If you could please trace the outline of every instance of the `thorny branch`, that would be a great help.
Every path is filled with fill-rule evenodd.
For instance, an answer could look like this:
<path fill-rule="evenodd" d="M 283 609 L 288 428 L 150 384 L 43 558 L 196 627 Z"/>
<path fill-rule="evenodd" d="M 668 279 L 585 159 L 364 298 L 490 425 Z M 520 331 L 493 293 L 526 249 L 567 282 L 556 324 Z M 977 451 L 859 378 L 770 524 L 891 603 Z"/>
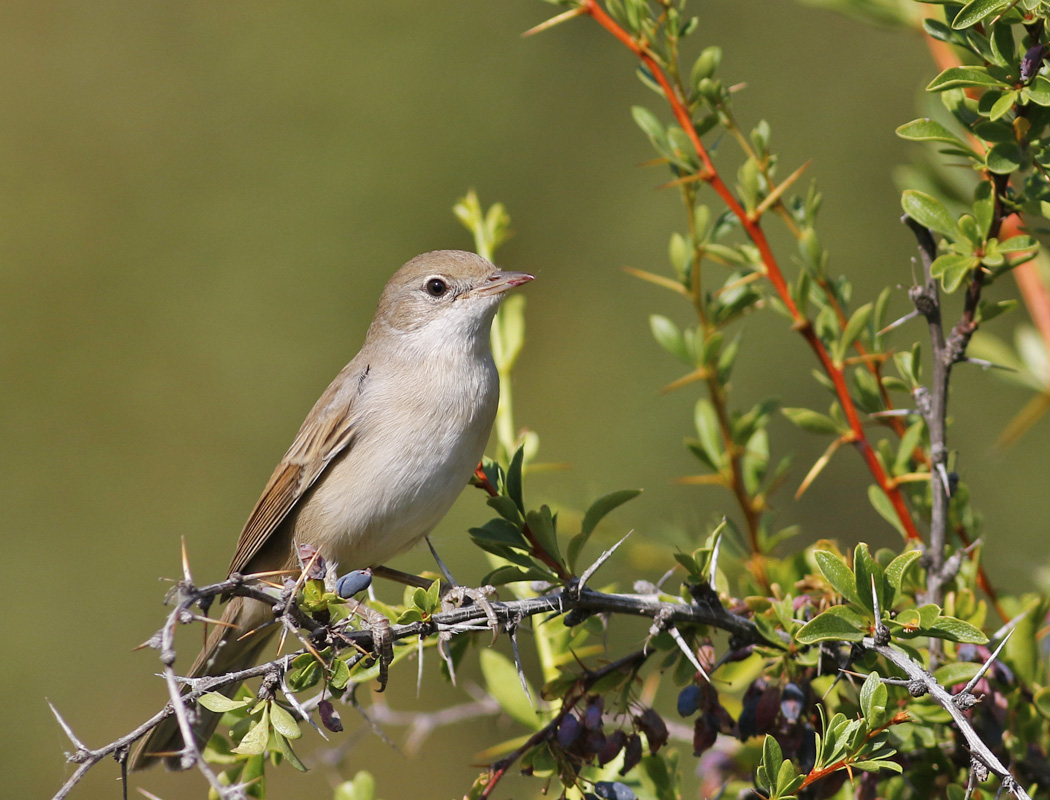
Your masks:
<path fill-rule="evenodd" d="M 224 581 L 199 588 L 187 580 L 179 582 L 168 596 L 179 598 L 163 627 L 148 643 L 160 650 L 171 701 L 164 708 L 127 734 L 95 750 L 81 743 L 60 714 L 54 713 L 76 749 L 66 759 L 79 766 L 52 799 L 63 800 L 91 767 L 109 756 L 116 756 L 123 765 L 131 746 L 171 714 L 186 720 L 186 709 L 205 694 L 254 677 L 275 676 L 279 683 L 290 660 L 287 655 L 237 672 L 198 678 L 177 677 L 174 672 L 173 630 L 176 624 L 202 620 L 189 609 L 223 595 L 251 597 L 274 605 L 277 615 L 292 615 L 307 631 L 307 640 L 320 644 L 324 636 L 336 650 L 354 649 L 360 652 L 378 652 L 388 641 L 370 629 L 330 631 L 300 612 L 295 603 L 276 597 L 252 585 L 243 576 L 234 575 Z M 621 614 L 650 618 L 660 617 L 668 623 L 706 625 L 730 632 L 741 645 L 762 640 L 752 621 L 725 610 L 717 601 L 687 604 L 683 601 L 670 602 L 655 594 L 604 594 L 573 583 L 548 594 L 509 602 L 477 603 L 433 614 L 429 619 L 402 625 L 390 625 L 389 641 L 478 631 L 477 622 L 495 623 L 502 632 L 517 626 L 523 619 L 543 614 L 558 616 L 573 611 L 579 621 L 593 614 Z M 222 800 L 244 797 L 240 786 L 223 786 L 195 751 L 189 755 Z"/>
<path fill-rule="evenodd" d="M 937 245 L 929 230 L 907 215 L 903 219 L 916 237 L 924 278 L 923 282 L 909 289 L 909 296 L 917 312 L 927 320 L 932 352 L 932 376 L 930 389 L 922 388 L 916 391 L 916 404 L 927 425 L 930 438 L 930 454 L 931 508 L 930 539 L 927 549 L 927 602 L 941 604 L 944 584 L 954 576 L 959 564 L 945 559 L 945 548 L 949 518 L 949 506 L 955 478 L 947 470 L 948 452 L 946 426 L 950 377 L 953 364 L 965 360 L 965 348 L 976 327 L 973 315 L 980 293 L 979 278 L 974 279 L 975 287 L 968 291 L 965 314 L 946 341 L 942 320 L 940 296 L 937 281 L 931 274 L 931 266 L 937 255 Z M 978 568 L 978 583 L 991 599 L 1001 617 L 1008 619 L 983 568 Z M 964 547 L 971 543 L 964 539 Z"/>
<path fill-rule="evenodd" d="M 965 701 L 965 696 L 972 700 L 972 696 L 965 690 L 957 695 L 952 695 L 934 679 L 930 672 L 914 661 L 902 650 L 889 644 L 877 644 L 873 638 L 865 638 L 861 644 L 874 651 L 906 674 L 909 679 L 909 691 L 916 697 L 926 693 L 942 708 L 949 713 L 955 726 L 966 740 L 972 757 L 1000 779 L 1004 788 L 1020 800 L 1031 800 L 1024 788 L 981 739 L 962 711 Z"/>
<path fill-rule="evenodd" d="M 247 596 L 273 603 L 276 615 L 294 614 L 307 623 L 308 640 L 339 650 L 354 649 L 358 654 L 348 662 L 352 668 L 369 652 L 378 653 L 387 641 L 414 640 L 434 635 L 476 632 L 480 623 L 506 633 L 526 618 L 549 613 L 550 618 L 572 613 L 575 625 L 591 614 L 621 614 L 648 618 L 662 628 L 678 625 L 704 625 L 730 633 L 732 648 L 765 641 L 752 621 L 726 610 L 708 586 L 693 587 L 694 603 L 666 599 L 667 595 L 599 593 L 573 581 L 539 596 L 506 602 L 477 603 L 435 613 L 429 619 L 389 627 L 389 638 L 370 629 L 343 629 L 344 622 L 328 628 L 316 624 L 293 604 L 265 592 L 236 575 L 222 582 L 198 588 L 186 579 L 177 584 L 170 595 L 180 598 L 161 629 L 149 643 L 160 649 L 171 700 L 163 709 L 121 738 L 94 750 L 82 743 L 56 709 L 51 708 L 75 749 L 66 759 L 78 767 L 52 799 L 63 800 L 94 764 L 113 755 L 123 767 L 131 746 L 172 713 L 187 720 L 187 711 L 202 695 L 251 678 L 266 676 L 270 685 L 281 685 L 292 658 L 308 649 L 225 675 L 194 678 L 177 677 L 174 672 L 173 630 L 176 624 L 201 620 L 190 608 L 223 595 Z M 1022 800 L 1030 800 L 1027 794 L 976 733 L 954 697 L 938 684 L 929 672 L 900 649 L 865 638 L 863 645 L 893 663 L 949 713 L 976 758 L 1003 781 L 1004 786 Z M 653 651 L 644 648 L 598 669 L 585 671 L 575 687 L 580 697 L 570 693 L 556 717 L 519 749 L 491 767 L 484 796 L 488 796 L 494 786 L 529 747 L 549 737 L 559 721 L 597 680 L 618 670 L 636 671 Z M 219 797 L 228 800 L 244 797 L 244 786 L 223 786 L 195 751 L 191 756 Z"/>

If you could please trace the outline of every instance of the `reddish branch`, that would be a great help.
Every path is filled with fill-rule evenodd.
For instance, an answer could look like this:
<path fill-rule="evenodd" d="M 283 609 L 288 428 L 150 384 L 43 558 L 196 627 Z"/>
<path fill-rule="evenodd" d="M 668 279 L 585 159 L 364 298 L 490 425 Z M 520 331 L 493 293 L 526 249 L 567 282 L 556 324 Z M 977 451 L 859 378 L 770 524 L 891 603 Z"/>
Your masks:
<path fill-rule="evenodd" d="M 759 252 L 766 276 L 793 319 L 793 326 L 801 334 L 815 354 L 832 382 L 850 428 L 849 440 L 856 446 L 878 485 L 891 502 L 909 540 L 922 540 L 898 487 L 887 474 L 867 439 L 859 416 L 846 384 L 844 368 L 836 365 L 814 330 L 811 322 L 798 308 L 757 218 L 753 218 L 742 206 L 721 178 L 697 133 L 686 104 L 676 91 L 663 70 L 644 45 L 636 40 L 610 17 L 595 0 L 581 0 L 581 9 L 629 49 L 645 66 L 662 89 L 676 119 L 690 140 L 701 162 L 699 176 L 714 189 L 722 201 L 737 218 Z"/>

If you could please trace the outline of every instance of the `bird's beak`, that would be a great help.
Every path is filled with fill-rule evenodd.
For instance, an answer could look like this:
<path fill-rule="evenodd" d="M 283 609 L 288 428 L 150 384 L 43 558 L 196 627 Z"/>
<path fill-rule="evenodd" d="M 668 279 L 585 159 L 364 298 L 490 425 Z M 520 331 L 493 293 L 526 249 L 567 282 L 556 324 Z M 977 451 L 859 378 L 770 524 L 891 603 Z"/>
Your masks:
<path fill-rule="evenodd" d="M 470 294 L 476 296 L 488 296 L 502 294 L 510 289 L 528 282 L 534 279 L 533 275 L 527 273 L 514 271 L 500 271 L 489 277 L 484 283 L 472 290 Z"/>

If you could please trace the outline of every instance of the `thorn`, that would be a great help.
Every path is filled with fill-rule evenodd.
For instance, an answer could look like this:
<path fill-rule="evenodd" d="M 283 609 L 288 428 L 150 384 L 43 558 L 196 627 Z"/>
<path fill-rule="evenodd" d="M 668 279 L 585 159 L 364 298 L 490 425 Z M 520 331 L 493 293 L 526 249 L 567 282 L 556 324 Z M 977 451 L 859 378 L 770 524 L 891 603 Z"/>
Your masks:
<path fill-rule="evenodd" d="M 881 610 L 874 573 L 871 576 L 871 588 L 875 621 L 873 636 L 877 644 L 887 644 L 890 639 L 890 630 L 882 621 Z"/>
<path fill-rule="evenodd" d="M 188 583 L 192 583 L 192 577 L 189 564 L 186 540 L 184 534 L 181 538 L 181 555 L 184 580 Z"/>
<path fill-rule="evenodd" d="M 709 578 L 709 584 L 712 590 L 715 591 L 717 568 L 722 537 L 721 533 L 727 523 L 726 517 L 723 516 L 722 521 L 714 533 L 715 539 L 712 551 L 712 555 Z"/>
<path fill-rule="evenodd" d="M 713 177 L 712 173 L 704 171 L 684 176 L 657 186 L 657 190 L 662 190 L 692 183 L 707 182 Z"/>
<path fill-rule="evenodd" d="M 263 571 L 244 575 L 243 577 L 245 581 L 254 580 L 273 576 L 299 574 L 300 570 L 294 569 L 285 569 L 283 570 L 279 570 Z"/>
<path fill-rule="evenodd" d="M 1011 633 L 1016 627 L 1028 614 L 1034 606 L 1030 606 L 1004 625 L 990 636 L 993 641 Z M 972 546 L 977 544 L 980 540 L 975 540 Z"/>
<path fill-rule="evenodd" d="M 284 658 L 285 663 L 281 678 L 281 687 L 286 699 L 300 716 L 304 720 L 327 741 L 328 737 L 325 732 L 314 720 L 287 685 L 286 677 L 290 662 L 290 656 L 286 655 Z"/>
<path fill-rule="evenodd" d="M 682 652 L 696 669 L 705 679 L 709 684 L 713 682 L 697 658 L 695 654 L 685 641 L 675 626 L 671 625 L 666 628 Z"/>
<path fill-rule="evenodd" d="M 705 475 L 696 475 L 684 476 L 674 479 L 674 484 L 685 485 L 692 485 L 723 486 L 727 485 L 725 480 L 721 475 L 715 474 L 709 474 Z"/>
<path fill-rule="evenodd" d="M 662 588 L 663 584 L 673 575 L 677 568 L 678 567 L 670 567 L 656 583 L 656 587 L 658 590 Z"/>
<path fill-rule="evenodd" d="M 844 438 L 840 437 L 835 439 L 821 456 L 814 464 L 803 480 L 795 494 L 794 498 L 798 500 L 804 493 L 829 462 L 831 458 L 837 450 L 844 442 Z"/>
<path fill-rule="evenodd" d="M 873 418 L 898 417 L 902 417 L 919 413 L 913 409 L 889 409 L 883 411 L 873 412 L 868 415 Z"/>
<path fill-rule="evenodd" d="M 584 587 L 587 581 L 615 551 L 634 531 L 631 530 L 610 548 L 602 553 L 588 569 L 584 572 L 579 581 L 577 591 L 581 591 Z"/>
<path fill-rule="evenodd" d="M 286 628 L 282 628 L 277 647 L 277 653 L 280 654 L 283 650 L 287 637 L 288 631 Z M 238 638 L 238 642 L 256 631 L 252 630 Z"/>
<path fill-rule="evenodd" d="M 527 681 L 522 665 L 517 640 L 517 626 L 513 626 L 508 631 L 512 646 L 512 652 L 516 668 L 521 686 L 532 707 L 535 709 L 536 705 L 528 686 Z"/>
<path fill-rule="evenodd" d="M 89 749 L 77 738 L 72 729 L 48 698 L 46 701 L 53 714 L 66 735 L 78 751 L 89 751 Z"/>
<path fill-rule="evenodd" d="M 439 556 L 428 535 L 425 538 L 427 545 L 439 568 L 443 575 L 450 585 L 454 587 L 459 585 L 450 572 L 447 566 Z"/>
<path fill-rule="evenodd" d="M 1013 634 L 1015 630 L 1010 630 L 995 650 L 985 662 L 977 673 L 958 694 L 964 694 L 970 692 L 976 684 L 987 671 L 990 667 Z"/>
<path fill-rule="evenodd" d="M 969 363 L 980 367 L 984 370 L 993 369 L 997 369 L 1010 372 L 1019 372 L 1016 368 L 1005 365 L 999 364 L 983 359 L 972 357 L 966 357 L 960 360 L 960 363 Z"/>
<path fill-rule="evenodd" d="M 691 293 L 679 282 L 670 278 L 646 271 L 630 267 L 623 267 L 624 271 L 629 274 L 640 279 L 671 290 L 686 297 L 691 297 Z"/>
<path fill-rule="evenodd" d="M 876 336 L 880 336 L 896 328 L 919 315 L 918 309 L 914 309 L 888 325 L 876 333 Z"/>
<path fill-rule="evenodd" d="M 192 620 L 208 624 L 212 624 L 227 628 L 238 629 L 237 625 L 202 615 L 192 614 L 191 617 Z M 147 642 L 135 649 L 140 649 L 143 647 L 148 646 L 148 642 Z"/>
<path fill-rule="evenodd" d="M 762 215 L 768 208 L 778 201 L 782 194 L 812 165 L 812 158 L 799 167 L 772 190 L 757 207 L 753 215 L 756 219 Z"/>
<path fill-rule="evenodd" d="M 417 640 L 417 663 L 418 661 L 417 674 L 416 693 L 417 701 L 421 696 L 421 686 L 423 675 L 424 652 L 423 643 L 423 638 L 421 635 Z"/>
<path fill-rule="evenodd" d="M 896 686 L 907 686 L 911 681 L 900 679 L 885 678 L 880 676 L 879 680 L 883 683 Z M 839 668 L 839 672 L 850 677 L 867 678 L 867 674 L 858 672 L 845 668 Z"/>
<path fill-rule="evenodd" d="M 575 17 L 588 14 L 588 10 L 583 6 L 579 6 L 557 15 L 537 25 L 521 34 L 522 39 L 539 33 L 554 27 Z"/>
<path fill-rule="evenodd" d="M 439 654 L 445 662 L 449 672 L 450 680 L 453 686 L 457 686 L 456 676 L 454 664 L 447 648 L 447 642 L 439 638 L 438 647 Z"/>
<path fill-rule="evenodd" d="M 943 462 L 940 462 L 936 464 L 937 471 L 943 485 L 946 496 L 950 498 L 952 494 L 950 486 L 950 480 L 945 466 Z"/>
<path fill-rule="evenodd" d="M 694 382 L 705 379 L 710 375 L 710 370 L 706 367 L 701 367 L 671 382 L 664 386 L 659 390 L 660 394 L 666 394 Z"/>

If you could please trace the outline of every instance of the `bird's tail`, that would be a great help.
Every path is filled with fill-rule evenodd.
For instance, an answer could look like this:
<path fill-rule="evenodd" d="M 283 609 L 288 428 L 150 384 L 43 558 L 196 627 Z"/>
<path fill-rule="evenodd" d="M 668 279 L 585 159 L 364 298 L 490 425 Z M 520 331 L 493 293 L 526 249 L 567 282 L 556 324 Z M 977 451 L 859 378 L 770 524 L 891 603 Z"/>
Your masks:
<path fill-rule="evenodd" d="M 246 634 L 273 619 L 271 609 L 264 603 L 247 598 L 235 597 L 228 602 L 221 618 L 222 625 L 215 625 L 186 677 L 198 677 L 220 675 L 240 670 L 252 666 L 277 626 L 271 625 L 245 637 Z M 176 716 L 172 714 L 159 723 L 136 748 L 129 761 L 129 769 L 134 770 L 146 769 L 162 759 L 169 769 L 179 769 L 184 740 Z M 191 725 L 198 749 L 203 749 L 217 726 L 222 714 L 209 711 L 198 705 Z M 219 689 L 223 695 L 232 696 L 241 684 L 237 683 Z"/>

